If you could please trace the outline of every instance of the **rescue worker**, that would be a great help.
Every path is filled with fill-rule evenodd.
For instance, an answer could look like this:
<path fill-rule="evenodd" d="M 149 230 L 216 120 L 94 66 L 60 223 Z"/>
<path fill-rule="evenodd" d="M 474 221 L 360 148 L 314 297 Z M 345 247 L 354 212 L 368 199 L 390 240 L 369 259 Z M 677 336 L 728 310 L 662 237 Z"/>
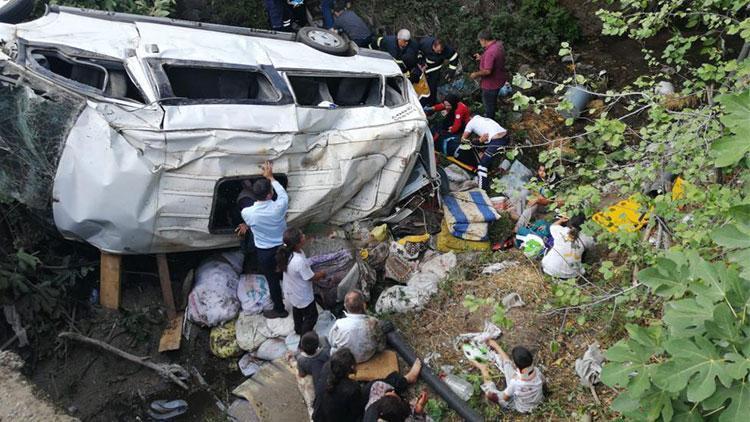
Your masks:
<path fill-rule="evenodd" d="M 450 75 L 454 74 L 459 63 L 459 57 L 457 52 L 438 38 L 429 36 L 421 39 L 419 43 L 419 63 L 425 65 L 425 72 L 428 85 L 430 89 L 430 96 L 423 100 L 423 105 L 432 105 L 436 103 L 437 99 L 437 89 L 443 73 L 443 69 L 446 65 L 446 60 L 448 70 Z"/>
<path fill-rule="evenodd" d="M 419 46 L 411 37 L 410 31 L 406 29 L 400 29 L 396 36 L 382 36 L 377 38 L 374 44 L 371 48 L 388 52 L 399 66 L 403 74 L 413 83 L 419 81 L 422 72 L 418 66 L 419 50 Z"/>
<path fill-rule="evenodd" d="M 304 0 L 264 0 L 264 3 L 268 17 L 269 22 L 271 29 L 275 31 L 292 32 L 300 27 L 307 25 L 307 15 L 306 8 L 304 4 Z"/>
<path fill-rule="evenodd" d="M 347 8 L 345 0 L 337 0 L 334 6 L 334 20 L 333 29 L 340 33 L 344 33 L 356 44 L 360 47 L 367 47 L 372 41 L 372 32 L 365 22 L 353 11 Z"/>
<path fill-rule="evenodd" d="M 264 3 L 268 17 L 269 23 L 272 30 L 277 31 L 287 31 L 291 30 L 291 16 L 288 12 L 288 6 L 285 0 L 264 0 Z"/>

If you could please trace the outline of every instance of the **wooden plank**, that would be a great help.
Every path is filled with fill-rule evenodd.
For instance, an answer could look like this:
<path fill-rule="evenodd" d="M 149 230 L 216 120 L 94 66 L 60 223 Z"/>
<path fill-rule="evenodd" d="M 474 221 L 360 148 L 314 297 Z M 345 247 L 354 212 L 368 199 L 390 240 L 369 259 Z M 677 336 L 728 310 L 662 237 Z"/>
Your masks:
<path fill-rule="evenodd" d="M 396 352 L 392 350 L 385 350 L 373 356 L 369 361 L 357 364 L 356 373 L 351 378 L 357 381 L 370 381 L 384 379 L 393 372 L 399 372 L 398 359 Z"/>
<path fill-rule="evenodd" d="M 117 310 L 120 306 L 121 292 L 121 255 L 113 254 L 101 251 L 100 266 L 100 304 L 107 309 Z"/>
<path fill-rule="evenodd" d="M 166 329 L 164 330 L 160 339 L 159 348 L 159 352 L 178 350 L 180 347 L 182 332 L 184 312 L 179 312 L 177 317 L 169 321 Z"/>
<path fill-rule="evenodd" d="M 157 254 L 157 263 L 163 299 L 166 307 L 168 319 L 171 321 L 175 319 L 177 314 L 172 289 L 172 285 L 167 261 L 166 254 Z"/>

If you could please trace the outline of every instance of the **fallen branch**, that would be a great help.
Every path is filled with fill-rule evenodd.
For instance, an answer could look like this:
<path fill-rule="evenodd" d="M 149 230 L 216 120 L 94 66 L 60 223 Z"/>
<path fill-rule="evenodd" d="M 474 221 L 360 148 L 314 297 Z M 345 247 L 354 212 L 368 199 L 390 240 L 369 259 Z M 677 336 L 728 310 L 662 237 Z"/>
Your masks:
<path fill-rule="evenodd" d="M 550 315 L 561 312 L 566 312 L 570 310 L 582 309 L 584 308 L 593 306 L 610 300 L 614 298 L 622 295 L 628 292 L 641 286 L 642 285 L 640 282 L 628 288 L 612 294 L 607 295 L 593 302 L 587 303 L 582 305 L 560 308 L 554 309 L 544 313 L 545 316 Z"/>
<path fill-rule="evenodd" d="M 178 364 L 164 364 L 151 362 L 149 357 L 142 357 L 136 356 L 99 340 L 88 337 L 77 333 L 69 332 L 61 332 L 57 337 L 73 340 L 97 347 L 127 360 L 149 368 L 157 372 L 160 376 L 173 382 L 187 391 L 188 387 L 184 381 L 188 379 L 190 375 L 188 371 Z"/>

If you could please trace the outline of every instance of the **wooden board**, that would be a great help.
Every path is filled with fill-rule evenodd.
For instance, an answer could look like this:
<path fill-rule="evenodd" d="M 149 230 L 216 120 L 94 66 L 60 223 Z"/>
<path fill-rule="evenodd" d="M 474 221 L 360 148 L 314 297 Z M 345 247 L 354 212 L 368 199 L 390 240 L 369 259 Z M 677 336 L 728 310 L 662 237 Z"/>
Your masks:
<path fill-rule="evenodd" d="M 100 305 L 107 309 L 117 310 L 119 308 L 121 296 L 121 255 L 112 254 L 102 251 L 100 262 Z"/>
<path fill-rule="evenodd" d="M 173 294 L 171 281 L 166 254 L 157 254 L 157 263 L 162 294 L 167 311 L 167 315 L 170 320 L 173 320 L 177 315 Z"/>
<path fill-rule="evenodd" d="M 399 372 L 398 359 L 396 352 L 392 350 L 385 350 L 372 357 L 369 361 L 357 364 L 357 371 L 351 378 L 357 381 L 370 381 L 383 379 L 393 372 Z"/>
<path fill-rule="evenodd" d="M 232 391 L 234 395 L 247 399 L 261 422 L 270 422 L 307 421 L 309 417 L 306 405 L 297 385 L 296 375 L 285 360 L 281 358 L 263 365 L 258 372 Z"/>
<path fill-rule="evenodd" d="M 179 312 L 176 317 L 169 321 L 165 330 L 164 330 L 160 339 L 159 348 L 159 352 L 177 350 L 180 348 L 182 333 L 184 314 L 184 312 Z"/>

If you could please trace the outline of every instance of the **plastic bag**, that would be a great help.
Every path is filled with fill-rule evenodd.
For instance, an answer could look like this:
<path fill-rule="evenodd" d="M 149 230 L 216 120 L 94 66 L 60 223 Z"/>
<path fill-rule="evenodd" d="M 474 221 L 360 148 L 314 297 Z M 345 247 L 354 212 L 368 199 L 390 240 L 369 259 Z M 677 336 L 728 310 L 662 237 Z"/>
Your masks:
<path fill-rule="evenodd" d="M 291 313 L 286 318 L 282 318 L 266 319 L 266 324 L 267 330 L 266 334 L 268 338 L 281 337 L 285 337 L 294 332 L 294 322 Z"/>
<path fill-rule="evenodd" d="M 204 326 L 213 327 L 235 318 L 240 311 L 240 303 L 237 297 L 237 290 L 239 282 L 239 276 L 232 265 L 221 259 L 212 258 L 200 265 L 196 270 L 195 285 L 189 296 L 188 317 L 191 321 Z"/>
<path fill-rule="evenodd" d="M 209 338 L 210 350 L 216 356 L 220 358 L 228 358 L 238 356 L 244 351 L 237 344 L 235 321 L 233 320 L 219 326 L 215 327 L 211 329 Z"/>
<path fill-rule="evenodd" d="M 335 316 L 329 311 L 324 311 L 319 313 L 317 321 L 314 327 L 314 331 L 317 333 L 320 338 L 326 337 L 327 338 L 336 320 Z"/>
<path fill-rule="evenodd" d="M 273 308 L 273 303 L 271 299 L 269 287 L 266 279 L 263 275 L 253 274 L 243 274 L 240 277 L 237 293 L 238 298 L 241 304 L 242 312 L 249 314 L 258 314 L 262 312 Z"/>
<path fill-rule="evenodd" d="M 267 340 L 261 344 L 254 354 L 254 357 L 264 360 L 271 361 L 278 359 L 284 356 L 287 351 L 287 347 L 285 341 L 281 339 L 276 338 L 272 338 Z"/>
<path fill-rule="evenodd" d="M 258 348 L 268 337 L 268 331 L 266 325 L 266 319 L 261 315 L 251 315 L 241 314 L 238 319 L 235 326 L 237 342 L 240 348 L 247 351 L 252 351 Z"/>
<path fill-rule="evenodd" d="M 532 259 L 540 256 L 545 250 L 544 241 L 542 238 L 534 234 L 529 234 L 525 236 L 517 235 L 515 238 L 522 241 L 521 248 L 525 256 Z"/>

